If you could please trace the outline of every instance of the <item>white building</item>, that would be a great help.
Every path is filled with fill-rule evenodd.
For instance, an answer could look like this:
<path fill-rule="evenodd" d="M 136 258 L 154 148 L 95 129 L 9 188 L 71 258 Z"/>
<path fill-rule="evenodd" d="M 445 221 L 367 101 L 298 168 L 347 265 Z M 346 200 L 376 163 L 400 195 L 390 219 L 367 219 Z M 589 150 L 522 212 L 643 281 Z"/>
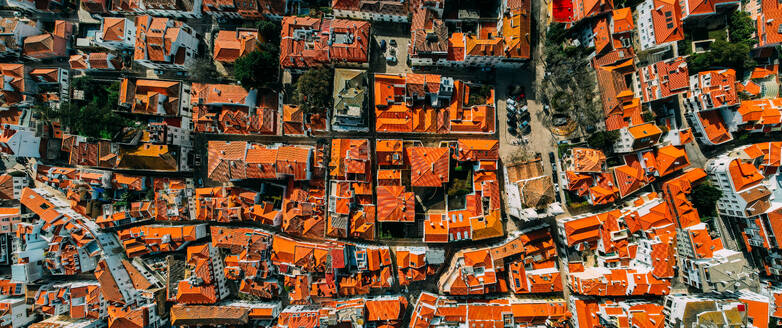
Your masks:
<path fill-rule="evenodd" d="M 184 19 L 193 18 L 202 18 L 202 8 L 203 0 L 186 1 L 166 0 L 157 0 L 153 1 L 147 0 L 114 0 L 110 11 L 112 14 L 135 15 L 149 15 Z"/>
<path fill-rule="evenodd" d="M 0 300 L 0 308 L 3 314 L 0 317 L 0 326 L 15 328 L 24 327 L 33 322 L 36 317 L 32 311 L 28 311 L 29 307 L 26 303 L 25 298 L 21 297 L 16 298 L 6 298 Z"/>
<path fill-rule="evenodd" d="M 715 296 L 675 294 L 665 296 L 663 312 L 666 318 L 665 324 L 665 328 L 692 327 L 708 327 L 710 322 L 700 322 L 703 319 L 707 320 L 714 315 L 705 315 L 708 313 L 712 313 L 724 319 L 727 327 L 751 327 L 747 325 L 747 312 L 742 303 L 735 299 L 719 299 Z"/>
<path fill-rule="evenodd" d="M 696 288 L 705 293 L 711 293 L 734 292 L 746 288 L 755 289 L 759 287 L 758 273 L 747 261 L 741 253 L 727 248 L 723 248 L 713 253 L 712 257 L 706 258 L 700 258 L 686 257 L 682 256 L 682 251 L 679 255 L 679 271 L 683 282 L 688 285 Z M 680 243 L 688 239 L 686 238 L 676 238 Z M 680 233 L 676 236 L 687 236 L 687 233 Z"/>
<path fill-rule="evenodd" d="M 635 12 L 637 13 L 636 24 L 640 47 L 639 52 L 651 51 L 658 52 L 665 52 L 675 40 L 670 37 L 675 28 L 681 29 L 681 22 L 678 20 L 681 14 L 681 10 L 678 2 L 674 1 L 670 2 L 662 0 L 646 0 L 637 6 Z"/>
<path fill-rule="evenodd" d="M 17 157 L 31 157 L 36 158 L 40 157 L 39 151 L 40 143 L 40 139 L 32 128 L 18 125 L 3 124 L 0 128 L 0 152 Z"/>
<path fill-rule="evenodd" d="M 646 123 L 630 127 L 624 127 L 618 130 L 620 135 L 614 144 L 614 151 L 618 153 L 626 153 L 650 147 L 658 143 L 662 134 L 662 130 L 653 123 Z"/>
<path fill-rule="evenodd" d="M 772 190 L 776 190 L 773 184 L 765 178 L 753 163 L 756 158 L 751 158 L 742 148 L 707 161 L 705 171 L 709 174 L 712 185 L 722 191 L 722 196 L 717 203 L 717 209 L 720 215 L 741 218 L 751 218 L 764 213 L 770 208 L 775 197 L 772 194 Z"/>

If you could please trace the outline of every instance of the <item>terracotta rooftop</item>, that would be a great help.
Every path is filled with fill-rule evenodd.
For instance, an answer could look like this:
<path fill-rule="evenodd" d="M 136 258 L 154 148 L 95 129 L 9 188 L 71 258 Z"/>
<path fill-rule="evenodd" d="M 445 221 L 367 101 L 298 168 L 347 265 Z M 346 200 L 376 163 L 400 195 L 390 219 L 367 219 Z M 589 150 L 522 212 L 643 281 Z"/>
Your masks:
<path fill-rule="evenodd" d="M 237 59 L 257 49 L 259 43 L 257 30 L 244 30 L 240 29 L 235 31 L 219 31 L 216 36 L 214 42 L 213 59 L 221 62 L 232 63 Z"/>
<path fill-rule="evenodd" d="M 367 63 L 368 61 L 370 22 L 337 19 L 325 20 L 307 17 L 298 17 L 288 16 L 283 19 L 280 50 L 280 65 L 284 68 L 304 68 L 323 65 L 334 62 Z"/>

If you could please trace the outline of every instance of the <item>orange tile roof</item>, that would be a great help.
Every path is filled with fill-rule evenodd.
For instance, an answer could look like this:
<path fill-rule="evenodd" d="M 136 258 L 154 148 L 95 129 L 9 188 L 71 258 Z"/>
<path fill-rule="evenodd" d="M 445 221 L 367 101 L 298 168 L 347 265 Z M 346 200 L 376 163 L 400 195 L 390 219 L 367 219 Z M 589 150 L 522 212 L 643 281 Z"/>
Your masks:
<path fill-rule="evenodd" d="M 284 68 L 306 68 L 336 62 L 368 63 L 368 59 L 370 22 L 338 19 L 321 19 L 306 17 L 287 16 L 283 18 L 280 49 L 280 65 Z M 301 36 L 299 31 L 310 34 L 306 37 Z M 341 42 L 342 38 L 337 36 L 344 36 L 349 39 Z"/>
<path fill-rule="evenodd" d="M 370 173 L 371 167 L 369 160 L 369 147 L 367 139 L 332 139 L 331 152 L 331 159 L 329 163 L 330 170 L 329 174 L 332 178 L 337 179 L 367 181 L 371 181 Z"/>
<path fill-rule="evenodd" d="M 759 99 L 742 101 L 737 110 L 741 118 L 741 122 L 746 124 L 775 125 L 782 123 L 782 115 L 779 110 L 782 109 L 782 98 L 776 98 L 774 99 Z"/>
<path fill-rule="evenodd" d="M 456 156 L 458 161 L 468 161 L 491 160 L 499 160 L 499 144 L 498 140 L 472 139 L 459 139 L 457 147 L 458 150 Z"/>
<path fill-rule="evenodd" d="M 758 184 L 763 180 L 763 176 L 754 165 L 744 162 L 739 159 L 735 159 L 730 162 L 729 167 L 728 167 L 733 185 L 736 191 L 742 191 Z"/>
<path fill-rule="evenodd" d="M 623 198 L 640 189 L 647 184 L 644 169 L 639 165 L 632 166 L 628 165 L 621 165 L 623 166 L 614 167 L 613 172 L 620 195 Z"/>
<path fill-rule="evenodd" d="M 450 161 L 450 148 L 420 147 L 410 147 L 405 149 L 411 168 L 411 185 L 418 187 L 439 187 L 449 181 Z"/>
<path fill-rule="evenodd" d="M 432 107 L 429 103 L 419 101 L 427 94 L 439 94 L 441 75 L 411 73 L 403 76 L 379 74 L 375 75 L 374 83 L 376 128 L 377 132 L 436 133 L 458 132 L 481 133 L 491 133 L 495 130 L 494 90 L 492 89 L 485 102 L 480 104 L 468 104 L 464 101 L 469 99 L 470 86 L 459 80 L 454 81 L 454 94 L 445 102 L 444 106 Z M 408 103 L 414 99 L 417 101 Z"/>
<path fill-rule="evenodd" d="M 641 84 L 641 89 L 644 103 L 673 96 L 687 91 L 689 87 L 689 75 L 686 61 L 682 56 L 665 61 L 661 61 L 645 67 L 642 67 L 639 71 L 639 77 Z"/>
<path fill-rule="evenodd" d="M 686 167 L 690 164 L 688 157 L 683 147 L 678 146 L 669 145 L 658 149 L 657 148 L 655 157 L 656 167 L 659 176 L 664 176 Z"/>
<path fill-rule="evenodd" d="M 126 19 L 121 17 L 104 17 L 102 21 L 102 39 L 105 41 L 122 41 L 127 31 L 125 31 L 125 25 Z"/>
<path fill-rule="evenodd" d="M 684 39 L 681 6 L 679 1 L 669 0 L 653 0 L 654 9 L 651 14 L 654 31 L 655 42 L 659 45 Z"/>
<path fill-rule="evenodd" d="M 178 115 L 180 110 L 180 94 L 182 86 L 180 82 L 173 81 L 138 79 L 125 78 L 121 81 L 119 100 L 120 105 L 124 105 L 129 107 L 132 113 L 152 115 L 169 116 Z"/>
<path fill-rule="evenodd" d="M 724 69 L 720 70 L 714 70 L 699 72 L 697 75 L 696 84 L 690 86 L 691 90 L 686 96 L 693 98 L 695 102 L 698 102 L 700 107 L 704 109 L 715 109 L 739 104 L 736 87 L 736 72 L 732 69 Z"/>
<path fill-rule="evenodd" d="M 413 192 L 406 192 L 404 186 L 377 186 L 378 212 L 377 220 L 381 222 L 415 222 L 415 197 Z"/>
<path fill-rule="evenodd" d="M 236 61 L 236 59 L 256 50 L 260 44 L 258 38 L 259 38 L 258 31 L 254 30 L 247 30 L 239 29 L 235 31 L 219 31 L 214 41 L 213 59 L 219 61 L 229 63 Z"/>
<path fill-rule="evenodd" d="M 407 299 L 402 296 L 388 299 L 373 299 L 367 300 L 364 304 L 366 308 L 366 321 L 401 321 L 406 309 L 408 305 Z"/>
<path fill-rule="evenodd" d="M 697 113 L 699 119 L 705 131 L 707 138 L 714 144 L 721 144 L 729 141 L 733 139 L 719 111 L 717 110 L 711 110 L 707 111 L 702 111 Z"/>
<path fill-rule="evenodd" d="M 502 36 L 504 40 L 504 56 L 517 59 L 528 59 L 531 57 L 530 50 L 531 14 L 531 1 L 527 0 L 518 0 L 516 6 L 509 6 L 509 14 L 502 17 Z M 449 45 L 449 53 L 451 48 Z"/>
<path fill-rule="evenodd" d="M 265 145 L 242 142 L 209 141 L 208 146 L 208 159 L 207 172 L 210 178 L 216 181 L 226 181 L 253 178 L 274 179 L 284 176 L 293 176 L 294 180 L 306 180 L 309 176 L 312 164 L 313 148 L 303 146 L 280 146 L 276 148 L 269 148 Z"/>
<path fill-rule="evenodd" d="M 647 138 L 653 140 L 657 140 L 662 133 L 659 127 L 658 127 L 653 123 L 647 123 L 639 125 L 630 127 L 628 131 L 633 138 L 637 140 L 643 139 Z"/>
<path fill-rule="evenodd" d="M 576 22 L 588 17 L 592 17 L 604 12 L 609 11 L 613 9 L 613 1 L 607 0 L 573 0 L 573 13 L 572 22 Z"/>
<path fill-rule="evenodd" d="M 571 156 L 573 172 L 577 173 L 592 172 L 601 172 L 605 164 L 606 158 L 605 154 L 599 150 L 587 148 L 571 148 L 570 152 Z"/>
<path fill-rule="evenodd" d="M 245 325 L 249 323 L 249 316 L 250 308 L 234 306 L 198 305 L 175 304 L 171 309 L 171 321 L 173 325 L 182 326 L 219 325 L 231 326 L 238 325 Z"/>
<path fill-rule="evenodd" d="M 145 225 L 117 231 L 118 238 L 125 248 L 128 257 L 134 257 L 150 253 L 174 251 L 181 248 L 186 244 L 197 240 L 206 236 L 199 234 L 199 226 L 165 226 Z"/>
<path fill-rule="evenodd" d="M 663 191 L 665 192 L 666 200 L 673 212 L 674 216 L 678 221 L 678 225 L 683 228 L 689 227 L 694 225 L 700 223 L 700 216 L 690 200 L 686 196 L 692 192 L 693 184 L 700 181 L 707 176 L 706 172 L 700 168 L 686 170 L 682 175 L 668 181 L 663 184 Z"/>
<path fill-rule="evenodd" d="M 734 0 L 687 0 L 687 11 L 684 19 L 691 15 L 696 16 L 705 16 L 712 15 L 717 13 L 717 6 L 721 6 L 733 4 L 737 2 Z"/>
<path fill-rule="evenodd" d="M 764 0 L 759 1 L 760 7 L 759 13 L 755 16 L 756 20 L 756 34 L 758 38 L 758 47 L 764 47 L 774 45 L 782 42 L 782 34 L 779 27 L 782 22 L 780 22 L 780 18 L 782 18 L 782 6 L 772 0 Z"/>
<path fill-rule="evenodd" d="M 566 239 L 568 246 L 573 246 L 582 243 L 587 243 L 591 244 L 596 243 L 599 236 L 600 218 L 596 215 L 565 221 L 564 225 L 566 235 Z M 605 214 L 609 215 L 619 215 L 618 211 L 610 212 Z"/>
<path fill-rule="evenodd" d="M 623 8 L 615 9 L 612 11 L 613 29 L 612 33 L 616 34 L 620 33 L 631 32 L 634 28 L 634 24 L 632 14 L 632 8 L 627 7 Z"/>

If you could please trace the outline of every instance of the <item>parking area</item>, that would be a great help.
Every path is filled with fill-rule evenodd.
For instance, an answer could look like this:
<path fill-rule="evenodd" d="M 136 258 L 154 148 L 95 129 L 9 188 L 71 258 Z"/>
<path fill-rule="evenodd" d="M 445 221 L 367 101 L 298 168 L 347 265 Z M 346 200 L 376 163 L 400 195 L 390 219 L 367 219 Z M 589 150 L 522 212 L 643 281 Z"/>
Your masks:
<path fill-rule="evenodd" d="M 552 134 L 542 121 L 544 115 L 542 105 L 535 97 L 532 84 L 533 78 L 528 69 L 506 74 L 501 71 L 497 71 L 496 84 L 498 129 L 500 142 L 500 156 L 506 163 L 520 157 L 529 156 L 539 153 L 547 159 L 547 153 L 556 149 L 556 142 Z M 517 132 L 515 136 L 509 132 L 508 117 L 507 93 L 509 85 L 521 85 L 524 89 L 527 100 L 528 120 L 530 128 L 527 133 Z M 546 174 L 551 174 L 550 166 L 545 166 Z"/>
<path fill-rule="evenodd" d="M 398 74 L 412 72 L 407 62 L 408 54 L 408 48 L 410 40 L 410 34 L 409 25 L 405 24 L 377 24 L 373 26 L 374 36 L 372 44 L 372 49 L 371 72 L 378 73 L 383 73 Z M 389 62 L 388 58 L 396 58 Z"/>
<path fill-rule="evenodd" d="M 412 69 L 407 65 L 409 37 L 405 37 L 383 36 L 375 35 L 375 41 L 373 47 L 373 53 L 372 72 L 379 73 L 383 73 L 398 74 L 412 72 Z M 393 61 L 389 61 L 390 58 L 395 58 Z M 384 44 L 385 49 L 382 48 Z"/>

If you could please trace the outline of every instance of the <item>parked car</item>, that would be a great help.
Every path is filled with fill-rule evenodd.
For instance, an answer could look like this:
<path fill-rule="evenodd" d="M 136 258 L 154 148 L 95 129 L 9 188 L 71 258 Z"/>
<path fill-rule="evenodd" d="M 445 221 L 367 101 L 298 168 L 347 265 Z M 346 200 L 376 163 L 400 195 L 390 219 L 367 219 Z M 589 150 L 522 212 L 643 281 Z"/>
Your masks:
<path fill-rule="evenodd" d="M 390 45 L 394 47 L 398 46 L 397 45 L 397 43 L 395 39 L 391 39 L 389 42 Z"/>
<path fill-rule="evenodd" d="M 520 130 L 522 134 L 526 134 L 530 132 L 531 132 L 531 127 L 528 120 L 527 122 L 525 119 L 525 121 L 521 121 L 519 124 L 519 130 Z"/>
<path fill-rule="evenodd" d="M 397 58 L 394 56 L 388 56 L 387 55 L 386 60 L 389 64 L 396 64 L 397 62 Z"/>
<path fill-rule="evenodd" d="M 519 113 L 520 119 L 521 120 L 522 120 L 526 121 L 530 119 L 530 113 L 527 111 L 523 111 Z"/>
<path fill-rule="evenodd" d="M 512 136 L 516 136 L 517 135 L 517 131 L 515 127 L 511 126 L 509 126 L 507 130 L 509 134 L 514 135 Z"/>
<path fill-rule="evenodd" d="M 380 45 L 380 51 L 385 52 L 386 48 L 387 48 L 387 44 L 386 40 L 381 40 Z"/>
<path fill-rule="evenodd" d="M 549 152 L 548 156 L 549 156 L 550 163 L 553 165 L 556 164 L 556 160 L 555 155 L 553 152 Z"/>

